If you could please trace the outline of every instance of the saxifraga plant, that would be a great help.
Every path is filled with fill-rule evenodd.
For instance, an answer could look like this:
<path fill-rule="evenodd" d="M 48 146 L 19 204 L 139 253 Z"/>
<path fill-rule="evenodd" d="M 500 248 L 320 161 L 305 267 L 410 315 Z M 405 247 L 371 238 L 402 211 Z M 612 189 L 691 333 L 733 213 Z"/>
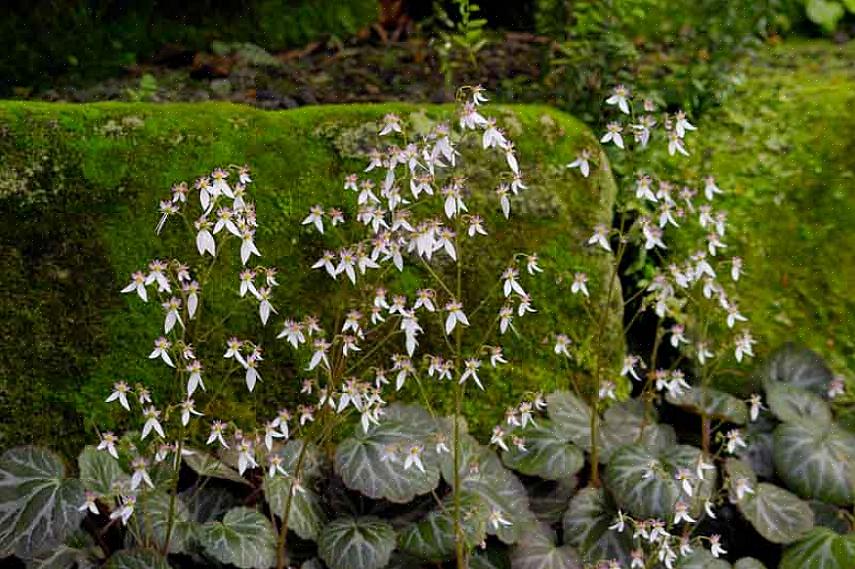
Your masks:
<path fill-rule="evenodd" d="M 275 305 L 276 269 L 251 263 L 261 254 L 255 245 L 256 211 L 250 200 L 251 176 L 246 168 L 217 169 L 193 187 L 178 183 L 162 206 L 157 231 L 190 230 L 198 264 L 154 260 L 122 291 L 163 306 L 163 330 L 148 358 L 173 371 L 177 399 L 118 381 L 106 402 L 138 419 L 140 430 L 118 436 L 107 431 L 78 457 L 79 479 L 68 477 L 62 461 L 48 450 L 28 446 L 7 450 L 0 460 L 0 555 L 15 554 L 33 567 L 169 567 L 173 560 L 261 569 L 303 562 L 303 568 L 374 569 L 453 561 L 459 567 L 499 567 L 506 550 L 512 568 L 727 567 L 727 543 L 707 530 L 727 501 L 770 543 L 786 545 L 781 568 L 846 569 L 855 558 L 852 505 L 855 494 L 855 437 L 835 420 L 852 402 L 843 385 L 813 353 L 785 346 L 758 373 L 766 396 L 754 395 L 747 402 L 712 387 L 715 377 L 752 354 L 753 342 L 731 291 L 743 269 L 738 258 L 721 259 L 726 215 L 711 208 L 721 190 L 708 177 L 699 196 L 691 188 L 641 172 L 648 143 L 662 138 L 671 155 L 686 153 L 685 135 L 694 129 L 683 114 L 657 114 L 648 100 L 638 108 L 622 86 L 606 102 L 629 122 L 612 121 L 601 141 L 622 151 L 637 183 L 618 198 L 616 227 L 597 226 L 587 243 L 613 264 L 605 282 L 591 283 L 584 273 L 556 276 L 583 304 L 594 331 L 589 339 L 556 334 L 551 347 L 572 389 L 530 394 L 495 427 L 488 448 L 467 432 L 460 408 L 467 391 L 488 388 L 492 369 L 509 364 L 500 342 L 534 308 L 525 283 L 542 271 L 533 252 L 512 255 L 492 290 L 473 290 L 465 278 L 468 261 L 482 252 L 492 228 L 473 210 L 491 205 L 509 217 L 513 196 L 526 189 L 512 144 L 480 107 L 486 100 L 480 88 L 461 89 L 457 129 L 443 123 L 417 134 L 393 114 L 384 118 L 379 135 L 400 141 L 372 154 L 366 171 L 343 181 L 357 204 L 350 208 L 313 207 L 301 222 L 321 234 L 330 248 L 313 266 L 348 291 L 330 326 L 310 315 L 285 317 L 278 337 L 286 342 L 303 374 L 300 405 L 257 425 L 253 414 L 232 418 L 210 416 L 225 383 L 240 382 L 252 396 L 265 371 L 268 322 L 286 308 Z M 209 340 L 214 267 L 236 251 L 240 259 L 238 307 L 253 312 L 262 323 L 255 340 L 230 339 L 224 349 Z M 615 368 L 604 349 L 606 311 L 617 302 L 636 309 L 627 320 L 627 330 L 650 311 L 658 322 L 650 356 L 630 355 Z M 627 254 L 655 254 L 662 269 L 622 301 L 618 272 Z M 700 447 L 679 443 L 674 427 L 659 421 L 658 407 L 674 405 L 699 416 Z M 495 195 L 458 176 L 463 162 L 474 161 L 488 174 L 499 168 Z M 425 385 L 427 381 L 449 384 L 453 413 L 438 416 Z M 587 177 L 595 167 L 593 148 L 582 148 L 571 166 Z M 413 300 L 391 287 L 402 269 L 415 279 Z M 385 402 L 400 389 L 416 395 L 424 405 Z M 734 566 L 740 569 L 763 567 L 756 559 L 742 558 Z M 345 211 L 355 211 L 355 229 L 346 232 Z M 593 371 L 588 377 L 572 369 L 584 359 Z M 685 234 L 667 248 L 665 231 Z M 697 236 L 698 250 L 682 250 Z M 576 491 L 577 474 L 588 486 Z"/>

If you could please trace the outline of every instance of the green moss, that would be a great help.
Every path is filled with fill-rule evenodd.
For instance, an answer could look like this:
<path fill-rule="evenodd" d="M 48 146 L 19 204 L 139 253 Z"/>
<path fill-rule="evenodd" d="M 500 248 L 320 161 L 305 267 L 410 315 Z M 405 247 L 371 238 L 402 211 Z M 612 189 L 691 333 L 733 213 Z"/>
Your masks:
<path fill-rule="evenodd" d="M 690 166 L 682 173 L 689 179 L 698 179 L 707 173 L 715 175 L 719 186 L 727 191 L 720 206 L 729 213 L 728 253 L 744 257 L 745 275 L 738 288 L 739 304 L 750 319 L 750 328 L 760 343 L 755 350 L 760 359 L 788 340 L 804 344 L 824 355 L 840 370 L 855 368 L 855 298 L 851 288 L 855 280 L 855 162 L 855 116 L 850 111 L 855 104 L 855 45 L 838 46 L 825 42 L 804 42 L 768 49 L 746 63 L 742 71 L 747 79 L 723 108 L 701 120 Z M 730 387 L 743 392 L 751 388 L 734 378 Z"/>
<path fill-rule="evenodd" d="M 219 284 L 204 290 L 202 312 L 217 322 L 209 338 L 195 347 L 211 371 L 221 360 L 224 339 L 232 335 L 260 340 L 265 349 L 264 380 L 250 397 L 238 377 L 208 376 L 216 403 L 205 410 L 208 417 L 268 417 L 277 407 L 296 403 L 304 363 L 276 336 L 281 318 L 316 313 L 329 323 L 346 309 L 351 285 L 341 287 L 309 267 L 333 242 L 299 225 L 310 205 L 342 206 L 353 218 L 354 201 L 340 189 L 345 174 L 362 168 L 364 152 L 376 141 L 376 120 L 393 110 L 421 129 L 452 110 L 448 107 L 430 107 L 425 111 L 404 105 L 318 107 L 271 113 L 226 104 L 180 105 L 108 104 L 76 105 L 0 103 L 0 166 L 16 180 L 0 197 L 3 289 L 14 293 L 0 301 L 6 327 L 0 352 L 0 412 L 4 417 L 1 446 L 32 440 L 74 451 L 95 426 L 119 429 L 136 425 L 116 416 L 103 401 L 114 381 L 142 382 L 151 388 L 156 402 L 172 401 L 181 388 L 163 366 L 146 359 L 161 324 L 161 308 L 118 293 L 132 273 L 157 256 L 196 261 L 195 249 L 178 227 L 170 224 L 160 237 L 154 236 L 158 202 L 175 182 L 190 181 L 222 164 L 250 164 L 260 227 L 257 238 L 263 262 L 281 269 L 274 300 L 281 316 L 259 334 L 255 303 L 246 301 L 230 313 L 237 300 L 237 262 L 215 269 Z M 607 257 L 581 249 L 591 226 L 610 220 L 615 187 L 606 163 L 586 181 L 568 172 L 563 164 L 582 147 L 596 148 L 596 141 L 584 126 L 564 114 L 542 107 L 496 107 L 492 109 L 515 138 L 529 188 L 514 204 L 511 221 L 502 219 L 493 195 L 490 162 L 466 168 L 474 192 L 469 206 L 489 213 L 485 223 L 495 240 L 489 255 L 466 249 L 464 304 L 474 307 L 491 288 L 513 253 L 539 253 L 545 274 L 524 281 L 540 313 L 518 322 L 519 336 L 507 335 L 506 352 L 513 363 L 498 374 L 485 372 L 486 393 L 468 393 L 464 407 L 475 432 L 483 433 L 527 391 L 548 390 L 590 373 L 590 336 L 578 300 L 568 293 L 574 271 L 588 271 L 594 292 L 606 277 Z M 559 370 L 550 352 L 554 333 L 567 332 L 579 345 L 581 363 Z M 412 295 L 424 275 L 410 267 L 387 286 Z M 623 351 L 618 302 L 606 338 L 614 360 Z M 434 407 L 447 412 L 450 385 L 424 385 Z M 498 306 L 487 306 L 470 335 L 476 339 Z M 406 389 L 403 397 L 417 397 L 416 389 Z"/>

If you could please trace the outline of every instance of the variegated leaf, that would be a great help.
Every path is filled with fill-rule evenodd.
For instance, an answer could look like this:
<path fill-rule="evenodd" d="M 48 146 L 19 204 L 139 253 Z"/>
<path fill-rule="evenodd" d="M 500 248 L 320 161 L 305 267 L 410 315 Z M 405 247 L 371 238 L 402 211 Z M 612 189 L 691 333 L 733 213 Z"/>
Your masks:
<path fill-rule="evenodd" d="M 578 482 L 576 477 L 555 481 L 535 481 L 525 485 L 529 495 L 530 508 L 539 521 L 551 524 L 560 522 L 569 504 L 571 498 L 575 493 Z"/>
<path fill-rule="evenodd" d="M 833 424 L 825 428 L 809 423 L 783 423 L 774 432 L 774 445 L 773 456 L 777 473 L 786 482 L 787 486 L 804 498 L 817 499 L 834 504 L 843 505 L 851 504 L 855 498 L 855 435 L 841 429 Z"/>
<path fill-rule="evenodd" d="M 267 569 L 275 563 L 275 551 L 276 537 L 268 519 L 258 511 L 248 508 L 241 507 L 230 510 L 220 522 L 209 522 L 203 525 L 199 533 L 200 541 L 206 553 L 222 563 L 234 565 L 241 569 Z"/>
<path fill-rule="evenodd" d="M 705 414 L 711 418 L 742 425 L 748 422 L 748 410 L 745 402 L 727 393 L 712 388 L 700 387 L 695 387 L 685 391 L 678 397 L 673 396 L 669 393 L 665 398 L 669 403 L 698 415 Z"/>
<path fill-rule="evenodd" d="M 815 528 L 802 540 L 786 548 L 778 569 L 851 569 L 855 560 L 855 533 L 840 535 L 826 528 Z"/>
<path fill-rule="evenodd" d="M 161 551 L 165 543 L 169 522 L 171 508 L 173 522 L 169 542 L 169 553 L 181 553 L 186 550 L 194 534 L 195 525 L 191 518 L 188 510 L 180 496 L 175 496 L 174 500 L 165 492 L 158 490 L 142 493 L 138 498 L 135 515 L 140 521 L 140 534 L 146 543 L 151 542 Z"/>
<path fill-rule="evenodd" d="M 585 450 L 591 450 L 591 432 L 590 428 L 591 418 L 591 410 L 589 406 L 574 394 L 566 391 L 556 391 L 547 396 L 548 411 L 557 431 L 568 440 Z"/>
<path fill-rule="evenodd" d="M 828 427 L 833 421 L 831 410 L 827 403 L 820 397 L 802 388 L 787 384 L 779 383 L 770 383 L 766 389 L 766 398 L 771 411 L 778 419 L 784 422 L 806 422 L 813 423 L 821 427 Z"/>
<path fill-rule="evenodd" d="M 112 555 L 103 569 L 170 569 L 168 562 L 158 553 L 149 549 L 139 549 L 137 550 L 121 550 Z"/>
<path fill-rule="evenodd" d="M 514 548 L 511 554 L 511 569 L 582 569 L 582 562 L 574 549 L 568 545 L 560 546 L 556 545 L 556 538 L 553 531 L 544 525 L 528 531 Z"/>
<path fill-rule="evenodd" d="M 437 422 L 421 407 L 396 404 L 390 406 L 378 425 L 371 425 L 367 432 L 358 424 L 352 436 L 338 445 L 335 457 L 335 469 L 348 487 L 374 499 L 384 499 L 398 503 L 410 502 L 414 497 L 434 490 L 439 482 L 439 471 L 435 442 L 438 431 Z M 413 446 L 420 448 L 421 469 L 414 465 L 405 468 L 406 455 Z"/>
<path fill-rule="evenodd" d="M 85 489 L 94 492 L 100 496 L 108 496 L 114 494 L 116 485 L 128 479 L 127 475 L 120 466 L 118 461 L 106 452 L 98 451 L 94 446 L 86 446 L 78 457 L 78 463 L 80 474 L 80 479 Z"/>
<path fill-rule="evenodd" d="M 737 505 L 740 511 L 745 517 L 764 538 L 774 543 L 785 544 L 792 543 L 806 536 L 814 525 L 814 518 L 813 513 L 808 504 L 791 493 L 772 484 L 763 482 L 753 488 L 755 494 L 745 494 L 742 500 L 737 501 Z"/>
<path fill-rule="evenodd" d="M 192 454 L 184 455 L 183 460 L 188 466 L 200 476 L 222 479 L 242 484 L 249 484 L 249 482 L 240 475 L 237 470 L 228 465 L 221 460 L 201 450 L 191 450 Z"/>
<path fill-rule="evenodd" d="M 731 569 L 730 564 L 726 560 L 715 558 L 708 550 L 701 548 L 695 548 L 692 553 L 679 559 L 675 567 L 678 569 Z"/>
<path fill-rule="evenodd" d="M 288 517 L 288 527 L 303 539 L 310 540 L 317 540 L 318 536 L 326 521 L 326 515 L 321 504 L 321 499 L 313 489 L 304 486 L 295 492 L 292 497 Z M 284 518 L 289 493 L 290 493 L 293 480 L 280 475 L 272 477 L 266 476 L 263 485 L 265 498 L 270 508 L 280 519 Z"/>
<path fill-rule="evenodd" d="M 832 379 L 833 374 L 821 357 L 811 350 L 791 344 L 787 344 L 777 350 L 770 358 L 762 372 L 762 379 L 767 388 L 770 383 L 781 382 L 810 391 L 819 396 L 824 396 Z"/>
<path fill-rule="evenodd" d="M 608 500 L 601 489 L 585 488 L 575 495 L 563 519 L 564 539 L 567 544 L 576 548 L 585 563 L 593 564 L 605 559 L 616 559 L 625 566 L 629 566 L 632 547 L 631 531 L 629 527 L 622 532 L 609 529 L 617 517 L 617 510 Z"/>
<path fill-rule="evenodd" d="M 60 458 L 50 451 L 39 447 L 26 446 L 9 449 L 0 456 L 0 557 L 14 554 L 25 559 L 61 544 L 70 533 L 77 529 L 84 514 L 78 510 L 84 498 L 82 485 L 79 480 L 65 478 L 65 468 Z"/>
<path fill-rule="evenodd" d="M 401 551 L 427 561 L 439 563 L 453 557 L 455 545 L 454 534 L 453 500 L 450 495 L 443 503 L 442 507 L 431 511 L 418 522 L 408 525 L 400 531 L 398 541 Z M 461 495 L 461 519 L 465 519 L 462 528 L 467 550 L 471 550 L 486 539 L 489 513 L 481 500 L 473 495 Z"/>
<path fill-rule="evenodd" d="M 389 524 L 377 518 L 369 517 L 345 517 L 334 520 L 325 526 L 318 539 L 318 551 L 321 558 L 331 569 L 381 569 L 388 564 L 396 543 L 395 532 Z"/>
<path fill-rule="evenodd" d="M 510 446 L 508 451 L 502 452 L 502 460 L 507 466 L 524 474 L 551 480 L 557 480 L 573 476 L 584 466 L 585 460 L 583 452 L 571 442 L 562 436 L 550 421 L 546 419 L 540 419 L 537 425 L 529 425 L 525 428 L 514 432 L 525 439 L 526 450 L 521 450 L 515 445 Z"/>
<path fill-rule="evenodd" d="M 733 569 L 766 569 L 765 565 L 758 560 L 752 557 L 743 557 L 736 561 L 733 565 Z"/>

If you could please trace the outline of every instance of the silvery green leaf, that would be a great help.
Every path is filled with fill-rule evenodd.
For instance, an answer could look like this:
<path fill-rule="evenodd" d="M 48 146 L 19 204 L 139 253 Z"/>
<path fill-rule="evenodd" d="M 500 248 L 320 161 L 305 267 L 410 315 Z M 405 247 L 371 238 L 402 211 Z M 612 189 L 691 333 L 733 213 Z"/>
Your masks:
<path fill-rule="evenodd" d="M 112 555 L 103 569 L 170 569 L 168 562 L 158 553 L 149 549 L 139 549 L 137 550 L 121 550 Z"/>
<path fill-rule="evenodd" d="M 335 457 L 335 469 L 348 487 L 374 499 L 384 499 L 397 503 L 410 502 L 414 497 L 434 490 L 439 482 L 439 470 L 434 440 L 438 431 L 437 422 L 421 407 L 395 404 L 390 406 L 378 425 L 372 425 L 366 433 L 360 424 L 356 426 L 353 435 L 338 445 Z M 420 446 L 422 450 L 421 459 L 424 471 L 412 465 L 405 470 L 405 458 L 412 445 Z"/>
<path fill-rule="evenodd" d="M 561 435 L 548 419 L 539 419 L 537 426 L 530 425 L 514 433 L 524 438 L 526 450 L 524 451 L 513 445 L 508 450 L 502 453 L 502 460 L 507 466 L 524 474 L 551 480 L 557 480 L 573 476 L 584 466 L 585 460 L 583 452 Z"/>
<path fill-rule="evenodd" d="M 567 391 L 557 391 L 547 395 L 547 405 L 550 418 L 554 424 L 557 432 L 567 439 L 586 451 L 591 449 L 591 432 L 590 428 L 591 416 L 591 410 L 589 406 L 574 394 Z"/>
<path fill-rule="evenodd" d="M 504 551 L 494 548 L 483 549 L 478 548 L 468 557 L 469 569 L 511 569 L 511 562 L 507 555 Z"/>
<path fill-rule="evenodd" d="M 242 484 L 250 484 L 236 470 L 221 460 L 201 450 L 192 450 L 193 454 L 186 455 L 182 458 L 188 466 L 200 476 L 222 479 Z"/>
<path fill-rule="evenodd" d="M 742 425 L 748 422 L 748 409 L 745 402 L 727 393 L 712 388 L 700 387 L 694 387 L 683 392 L 679 397 L 675 397 L 670 394 L 666 395 L 666 399 L 669 403 L 698 415 L 705 414 L 711 418 Z"/>
<path fill-rule="evenodd" d="M 780 420 L 784 422 L 810 422 L 822 427 L 827 427 L 832 423 L 833 419 L 830 407 L 823 399 L 813 393 L 801 388 L 786 384 L 778 383 L 769 383 L 766 389 L 766 399 L 772 413 Z"/>
<path fill-rule="evenodd" d="M 846 517 L 846 511 L 833 505 L 812 499 L 809 504 L 814 514 L 815 525 L 828 528 L 842 535 L 854 530 L 850 523 Z"/>
<path fill-rule="evenodd" d="M 191 520 L 199 524 L 220 519 L 229 510 L 238 505 L 239 501 L 235 495 L 224 488 L 207 486 L 199 488 L 191 487 L 180 494 L 184 503 L 187 507 Z"/>
<path fill-rule="evenodd" d="M 104 556 L 99 548 L 95 547 L 92 537 L 82 529 L 73 534 L 62 544 L 54 548 L 38 553 L 34 558 L 26 560 L 27 569 L 93 569 L 100 564 L 99 555 Z"/>
<path fill-rule="evenodd" d="M 310 540 L 316 540 L 326 521 L 326 515 L 322 507 L 320 498 L 314 490 L 308 487 L 304 487 L 294 493 L 291 501 L 288 519 L 288 528 L 293 531 L 303 539 Z M 265 498 L 270 508 L 280 519 L 284 518 L 289 493 L 291 493 L 292 479 L 281 475 L 277 475 L 273 477 L 265 476 L 263 484 Z"/>
<path fill-rule="evenodd" d="M 318 540 L 318 551 L 321 558 L 331 569 L 381 569 L 388 564 L 396 543 L 395 532 L 389 524 L 377 518 L 371 517 L 343 517 L 332 521 L 324 527 Z"/>
<path fill-rule="evenodd" d="M 736 561 L 733 565 L 733 569 L 766 569 L 765 565 L 758 560 L 752 557 L 743 557 Z"/>
<path fill-rule="evenodd" d="M 200 528 L 199 538 L 206 554 L 225 564 L 231 564 L 241 569 L 267 569 L 275 563 L 275 551 L 276 537 L 268 519 L 258 511 L 242 506 L 229 511 L 220 522 L 208 522 Z"/>
<path fill-rule="evenodd" d="M 851 504 L 855 497 L 855 436 L 833 424 L 824 429 L 809 423 L 783 423 L 774 432 L 774 445 L 773 456 L 777 473 L 791 489 L 804 498 L 817 499 L 833 504 L 844 505 Z"/>
<path fill-rule="evenodd" d="M 701 548 L 695 548 L 689 555 L 679 559 L 675 567 L 679 569 L 731 569 L 731 565 L 726 560 L 715 558 L 707 549 Z"/>
<path fill-rule="evenodd" d="M 693 472 L 700 459 L 701 450 L 685 445 L 674 446 L 660 453 L 656 453 L 640 445 L 626 445 L 616 450 L 606 469 L 606 482 L 620 508 L 631 513 L 634 517 L 667 519 L 672 516 L 674 504 L 680 499 L 687 503 L 693 513 L 698 513 L 703 506 L 703 502 L 711 496 L 715 485 L 716 475 L 714 471 L 708 471 L 703 481 L 693 481 L 693 494 L 691 498 L 684 494 L 680 482 L 674 478 L 678 468 L 686 468 Z"/>
<path fill-rule="evenodd" d="M 398 542 L 401 551 L 427 561 L 442 562 L 453 557 L 455 544 L 454 537 L 453 499 L 449 496 L 443 503 L 443 507 L 431 511 L 419 521 L 403 528 L 399 533 Z M 482 501 L 473 495 L 461 495 L 461 518 L 466 520 L 462 527 L 467 550 L 471 550 L 487 538 L 487 521 L 489 513 Z"/>
<path fill-rule="evenodd" d="M 803 540 L 786 547 L 778 569 L 852 569 L 855 558 L 855 533 L 840 535 L 826 528 L 815 528 Z"/>
<path fill-rule="evenodd" d="M 459 475 L 462 495 L 472 495 L 482 502 L 488 514 L 495 511 L 511 523 L 510 525 L 488 526 L 486 531 L 491 535 L 495 535 L 503 542 L 509 544 L 515 543 L 526 529 L 535 519 L 529 508 L 528 497 L 524 487 L 512 472 L 506 469 L 493 451 L 479 444 L 474 438 L 467 434 L 460 438 L 461 454 Z M 441 457 L 441 470 L 446 482 L 453 485 L 454 481 L 454 470 L 453 453 L 444 453 Z"/>
<path fill-rule="evenodd" d="M 747 461 L 735 458 L 727 458 L 724 465 L 725 471 L 731 480 L 735 480 L 739 478 L 745 478 L 753 489 L 757 484 L 757 476 L 750 464 Z"/>
<path fill-rule="evenodd" d="M 160 551 L 164 547 L 170 516 L 170 504 L 172 504 L 173 525 L 170 536 L 169 553 L 180 553 L 184 552 L 193 536 L 194 526 L 187 508 L 180 496 L 176 496 L 172 502 L 170 495 L 163 491 L 156 490 L 139 494 L 135 515 L 140 522 L 140 533 L 145 541 L 153 543 Z"/>
<path fill-rule="evenodd" d="M 120 466 L 118 461 L 106 452 L 98 451 L 94 446 L 86 446 L 78 457 L 78 463 L 80 474 L 79 478 L 84 488 L 101 496 L 108 496 L 115 493 L 115 485 L 128 479 L 127 475 Z"/>
<path fill-rule="evenodd" d="M 819 396 L 824 396 L 833 377 L 832 372 L 819 355 L 808 349 L 787 344 L 774 352 L 762 372 L 763 383 L 768 388 L 769 383 L 780 382 L 810 391 Z"/>
<path fill-rule="evenodd" d="M 558 523 L 562 518 L 576 489 L 578 481 L 575 477 L 555 481 L 539 480 L 526 485 L 529 496 L 530 509 L 534 513 L 538 520 L 549 524 Z"/>
<path fill-rule="evenodd" d="M 753 488 L 755 494 L 746 494 L 737 504 L 740 511 L 762 537 L 774 543 L 785 544 L 792 543 L 806 536 L 814 525 L 814 518 L 813 513 L 808 504 L 789 492 L 774 485 L 764 482 Z"/>
<path fill-rule="evenodd" d="M 655 452 L 661 452 L 676 445 L 677 439 L 674 429 L 669 425 L 656 423 L 656 418 L 628 412 L 620 412 L 624 405 L 618 404 L 607 409 L 600 427 L 600 463 L 608 463 L 614 451 L 623 445 L 632 444 L 639 444 Z"/>
<path fill-rule="evenodd" d="M 616 559 L 625 566 L 629 565 L 632 546 L 631 529 L 627 528 L 621 533 L 609 529 L 617 517 L 617 510 L 608 500 L 602 489 L 586 488 L 578 492 L 571 501 L 563 519 L 564 539 L 567 544 L 576 548 L 585 563 L 593 564 L 603 559 Z"/>
<path fill-rule="evenodd" d="M 39 447 L 26 446 L 9 449 L 0 456 L 0 556 L 16 555 L 22 558 L 30 558 L 42 551 L 48 550 L 61 544 L 70 533 L 77 529 L 85 514 L 77 510 L 84 500 L 83 487 L 79 480 L 65 478 L 65 468 L 60 458 L 50 451 Z"/>
<path fill-rule="evenodd" d="M 525 533 L 511 552 L 511 569 L 582 569 L 582 562 L 574 549 L 568 545 L 560 546 L 556 545 L 554 531 L 545 526 L 541 526 L 531 529 Z"/>
<path fill-rule="evenodd" d="M 757 476 L 764 478 L 771 478 L 774 476 L 773 449 L 773 437 L 772 433 L 761 432 L 755 433 L 749 432 L 746 442 L 748 446 L 737 456 L 749 464 Z"/>

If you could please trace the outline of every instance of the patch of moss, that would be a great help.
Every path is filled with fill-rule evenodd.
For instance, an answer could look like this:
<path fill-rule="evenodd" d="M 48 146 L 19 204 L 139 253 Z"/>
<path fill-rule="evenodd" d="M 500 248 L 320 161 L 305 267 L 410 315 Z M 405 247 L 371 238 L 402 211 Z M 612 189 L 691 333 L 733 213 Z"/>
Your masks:
<path fill-rule="evenodd" d="M 281 315 L 259 336 L 255 302 L 246 300 L 231 312 L 237 298 L 237 261 L 214 270 L 219 284 L 204 291 L 201 311 L 217 323 L 208 339 L 194 347 L 212 371 L 221 361 L 225 339 L 232 335 L 259 340 L 266 350 L 261 383 L 250 397 L 240 375 L 211 374 L 206 381 L 217 402 L 205 408 L 207 417 L 263 417 L 297 401 L 304 360 L 296 358 L 283 340 L 274 340 L 282 318 L 316 313 L 328 323 L 347 310 L 346 298 L 354 292 L 307 268 L 334 242 L 299 224 L 311 205 L 342 206 L 351 218 L 356 204 L 341 189 L 344 176 L 363 167 L 363 151 L 376 141 L 377 120 L 392 111 L 423 127 L 449 113 L 451 107 L 429 107 L 423 111 L 407 105 L 369 105 L 318 107 L 272 113 L 225 104 L 126 104 L 64 105 L 0 102 L 0 165 L 19 180 L 0 199 L 3 289 L 13 292 L 0 300 L 8 337 L 0 345 L 0 410 L 4 417 L 0 446 L 38 441 L 73 453 L 93 429 L 138 427 L 136 418 L 119 417 L 103 400 L 118 379 L 151 387 L 156 404 L 171 400 L 182 389 L 164 367 L 145 358 L 161 329 L 161 307 L 119 293 L 133 271 L 144 268 L 149 259 L 173 257 L 196 262 L 195 247 L 177 227 L 169 224 L 161 237 L 154 235 L 158 204 L 175 182 L 192 180 L 223 164 L 250 164 L 260 227 L 256 238 L 265 263 L 280 268 L 274 303 Z M 504 345 L 511 364 L 498 373 L 485 372 L 486 393 L 468 391 L 464 408 L 474 432 L 484 434 L 525 392 L 552 389 L 590 373 L 590 331 L 577 298 L 568 293 L 574 271 L 587 271 L 593 293 L 607 277 L 607 257 L 581 248 L 593 224 L 610 221 L 615 188 L 605 157 L 599 157 L 600 168 L 586 180 L 567 171 L 563 165 L 583 147 L 596 149 L 596 140 L 581 123 L 555 110 L 533 107 L 494 107 L 491 111 L 510 127 L 530 189 L 512 202 L 514 216 L 505 222 L 495 202 L 490 164 L 467 167 L 474 192 L 469 205 L 487 213 L 485 224 L 494 239 L 490 256 L 477 249 L 462 252 L 470 259 L 465 272 L 464 305 L 474 306 L 491 287 L 513 253 L 539 253 L 545 274 L 525 281 L 539 314 L 518 322 L 519 336 L 509 335 Z M 580 363 L 560 369 L 551 354 L 553 334 L 564 331 L 579 343 Z M 606 337 L 613 362 L 621 356 L 620 303 L 616 301 Z M 412 295 L 423 274 L 408 268 L 387 287 Z M 449 410 L 450 385 L 424 385 L 437 411 Z M 487 310 L 473 325 L 472 336 L 489 323 Z M 401 397 L 418 397 L 415 388 L 407 388 Z M 221 254 L 236 258 L 234 249 Z M 56 274 L 66 275 L 60 287 Z"/>
<path fill-rule="evenodd" d="M 727 192 L 717 207 L 728 212 L 727 254 L 743 256 L 746 271 L 737 289 L 740 305 L 759 344 L 754 349 L 760 359 L 788 340 L 803 344 L 825 355 L 838 370 L 855 369 L 855 295 L 851 294 L 855 276 L 855 146 L 855 67 L 855 46 L 816 41 L 787 44 L 758 53 L 742 70 L 745 79 L 724 107 L 705 116 L 700 122 L 692 159 L 681 174 L 688 179 L 698 180 L 708 173 L 715 175 L 718 185 Z M 734 376 L 726 381 L 730 390 L 746 392 L 752 387 Z"/>

